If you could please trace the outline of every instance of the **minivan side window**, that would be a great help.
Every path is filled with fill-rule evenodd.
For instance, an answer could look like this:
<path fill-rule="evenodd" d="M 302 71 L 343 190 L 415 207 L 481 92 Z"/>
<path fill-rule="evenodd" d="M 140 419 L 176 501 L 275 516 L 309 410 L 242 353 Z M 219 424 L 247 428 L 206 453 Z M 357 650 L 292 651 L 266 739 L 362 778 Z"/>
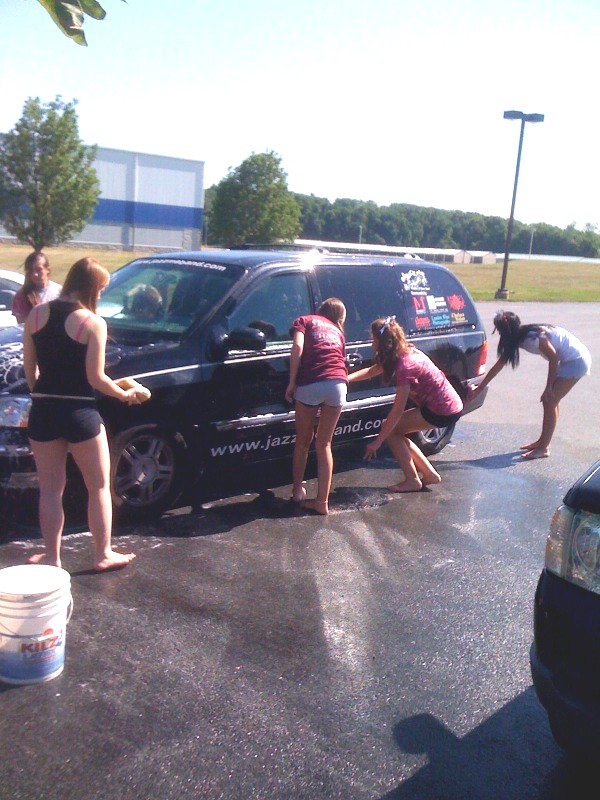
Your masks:
<path fill-rule="evenodd" d="M 312 313 L 311 304 L 306 275 L 302 273 L 287 273 L 264 278 L 243 298 L 230 315 L 228 322 L 230 331 L 240 327 L 252 327 L 263 331 L 268 343 L 291 341 L 289 329 L 292 323 L 298 316 Z"/>
<path fill-rule="evenodd" d="M 330 267 L 326 266 L 316 266 L 315 273 L 322 299 L 337 297 L 345 304 L 347 313 L 344 329 L 346 342 L 371 341 L 370 324 L 375 318 L 396 315 L 399 323 L 403 324 L 402 314 L 404 308 L 402 288 L 393 267 L 386 268 L 380 264 L 373 268 L 368 265 L 354 265 Z"/>

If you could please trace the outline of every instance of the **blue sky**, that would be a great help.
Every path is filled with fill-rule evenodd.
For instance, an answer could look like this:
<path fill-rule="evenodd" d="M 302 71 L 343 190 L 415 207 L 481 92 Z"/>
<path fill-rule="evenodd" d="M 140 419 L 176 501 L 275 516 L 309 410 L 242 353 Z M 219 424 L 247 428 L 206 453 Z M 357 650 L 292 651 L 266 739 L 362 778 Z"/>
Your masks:
<path fill-rule="evenodd" d="M 253 152 L 275 151 L 281 156 L 290 190 L 329 198 L 348 197 L 384 205 L 399 202 L 509 217 L 520 124 L 502 119 L 506 109 L 545 113 L 544 123 L 526 126 L 515 216 L 526 223 L 600 225 L 600 105 L 597 100 L 600 5 L 596 0 L 390 0 L 285 0 L 127 0 L 101 0 L 108 16 L 101 22 L 86 20 L 87 49 L 69 42 L 35 0 L 0 0 L 0 68 L 3 79 L 0 131 L 14 127 L 27 97 L 77 99 L 81 136 L 87 143 L 205 161 L 205 186 L 213 185 Z"/>

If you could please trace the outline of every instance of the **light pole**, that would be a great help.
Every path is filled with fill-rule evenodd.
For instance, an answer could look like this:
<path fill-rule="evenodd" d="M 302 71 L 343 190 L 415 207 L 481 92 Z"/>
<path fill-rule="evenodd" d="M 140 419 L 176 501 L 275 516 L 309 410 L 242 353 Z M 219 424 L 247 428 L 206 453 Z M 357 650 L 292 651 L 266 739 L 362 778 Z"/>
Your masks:
<path fill-rule="evenodd" d="M 535 230 L 533 227 L 531 230 L 530 236 L 529 255 L 529 259 L 531 259 L 533 244 L 533 242 Z"/>
<path fill-rule="evenodd" d="M 517 159 L 511 209 L 508 224 L 501 285 L 495 294 L 495 299 L 508 299 L 508 291 L 506 288 L 506 282 L 510 249 L 514 219 L 514 214 L 518 181 L 522 148 L 524 135 L 525 123 L 530 122 L 535 123 L 544 121 L 544 115 L 535 113 L 530 114 L 526 114 L 520 111 L 504 111 L 504 119 L 508 119 L 513 120 L 517 119 L 521 121 L 521 125 Z"/>

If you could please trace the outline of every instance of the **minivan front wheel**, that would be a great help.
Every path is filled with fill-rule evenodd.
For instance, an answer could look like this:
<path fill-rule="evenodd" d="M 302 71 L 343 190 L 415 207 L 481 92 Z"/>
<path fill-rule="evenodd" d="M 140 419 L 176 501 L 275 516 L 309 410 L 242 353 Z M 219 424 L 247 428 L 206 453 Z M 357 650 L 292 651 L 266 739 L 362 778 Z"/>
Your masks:
<path fill-rule="evenodd" d="M 427 456 L 433 455 L 440 452 L 449 442 L 454 431 L 455 427 L 455 422 L 447 427 L 433 428 L 413 433 L 408 436 L 415 442 L 422 452 Z"/>
<path fill-rule="evenodd" d="M 181 492 L 182 480 L 181 480 L 183 449 L 182 443 L 173 435 L 156 427 L 146 427 L 127 430 L 117 435 L 111 442 L 111 493 L 115 510 L 120 517 L 130 520 L 140 520 L 158 516 L 174 505 Z"/>

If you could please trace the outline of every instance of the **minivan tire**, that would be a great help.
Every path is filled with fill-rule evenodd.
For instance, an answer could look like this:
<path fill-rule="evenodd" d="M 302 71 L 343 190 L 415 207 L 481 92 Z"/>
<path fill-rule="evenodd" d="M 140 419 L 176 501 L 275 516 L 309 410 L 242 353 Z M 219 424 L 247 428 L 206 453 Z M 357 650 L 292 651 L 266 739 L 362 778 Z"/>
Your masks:
<path fill-rule="evenodd" d="M 455 423 L 446 427 L 434 428 L 416 432 L 409 435 L 412 440 L 416 443 L 425 456 L 430 456 L 438 453 L 449 443 L 455 428 Z"/>
<path fill-rule="evenodd" d="M 120 520 L 139 521 L 158 516 L 173 506 L 181 494 L 183 486 L 182 476 L 183 472 L 184 446 L 179 437 L 156 426 L 144 426 L 122 431 L 110 441 L 111 463 L 111 494 L 116 515 Z"/>

